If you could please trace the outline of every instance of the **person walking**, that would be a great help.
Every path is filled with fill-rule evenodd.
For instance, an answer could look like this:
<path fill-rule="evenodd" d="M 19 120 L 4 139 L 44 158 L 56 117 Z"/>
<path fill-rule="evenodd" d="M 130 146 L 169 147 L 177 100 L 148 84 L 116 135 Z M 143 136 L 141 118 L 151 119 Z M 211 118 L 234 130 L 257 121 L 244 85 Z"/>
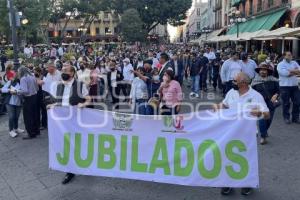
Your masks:
<path fill-rule="evenodd" d="M 252 80 L 255 76 L 256 75 L 256 71 L 255 71 L 257 67 L 257 65 L 254 60 L 250 59 L 247 53 L 245 53 L 245 52 L 241 54 L 241 60 L 242 72 L 246 73 L 250 78 Z"/>
<path fill-rule="evenodd" d="M 177 54 L 174 54 L 172 58 L 170 63 L 171 65 L 174 69 L 175 76 L 175 80 L 179 82 L 181 86 L 183 84 L 184 68 L 184 67 L 182 59 L 179 59 Z"/>
<path fill-rule="evenodd" d="M 246 73 L 240 72 L 234 77 L 233 82 L 233 87 L 226 95 L 225 99 L 219 104 L 214 105 L 214 110 L 216 111 L 222 109 L 236 109 L 242 106 L 242 108 L 246 110 L 246 109 L 250 111 L 253 116 L 260 118 L 269 119 L 270 113 L 262 95 L 253 89 L 249 86 L 251 81 L 250 77 Z M 232 188 L 225 187 L 221 189 L 221 195 L 228 195 L 232 193 Z M 242 188 L 241 194 L 246 196 L 252 193 L 252 188 Z"/>
<path fill-rule="evenodd" d="M 199 86 L 201 91 L 207 92 L 207 75 L 210 74 L 209 71 L 209 64 L 211 65 L 213 63 L 209 63 L 209 62 L 208 58 L 204 56 L 204 52 L 202 49 L 199 53 L 199 57 L 198 60 L 200 67 L 200 84 Z M 213 60 L 210 61 L 213 62 Z M 210 70 L 212 69 L 211 67 Z"/>
<path fill-rule="evenodd" d="M 279 84 L 278 79 L 275 78 L 272 74 L 273 74 L 273 70 L 272 66 L 271 66 L 266 63 L 261 63 L 258 68 L 256 68 L 257 75 L 255 77 L 252 82 L 252 88 L 258 92 L 263 96 L 268 108 L 269 108 L 270 114 L 270 118 L 268 119 L 259 119 L 258 124 L 259 132 L 261 136 L 260 144 L 263 145 L 267 143 L 268 131 L 272 123 L 276 108 L 281 104 L 278 100 L 279 94 Z"/>
<path fill-rule="evenodd" d="M 287 124 L 291 124 L 292 122 L 298 124 L 300 124 L 299 117 L 300 95 L 300 93 L 298 85 L 298 80 L 297 76 L 300 76 L 300 68 L 299 64 L 295 61 L 291 60 L 293 59 L 292 54 L 291 52 L 286 52 L 284 55 L 284 59 L 278 64 L 277 68 L 279 76 L 280 94 L 281 94 L 283 113 L 284 122 Z M 290 107 L 292 101 L 292 114 L 290 114 Z"/>
<path fill-rule="evenodd" d="M 28 68 L 21 66 L 18 71 L 18 75 L 20 78 L 20 89 L 19 93 L 23 95 L 24 102 L 23 103 L 23 117 L 25 125 L 25 129 L 26 129 L 28 136 L 22 138 L 25 140 L 32 139 L 36 137 L 36 136 L 40 134 L 39 117 L 39 115 L 37 107 L 37 93 L 39 88 L 38 87 L 36 79 L 33 75 Z"/>
<path fill-rule="evenodd" d="M 221 68 L 221 72 L 220 74 L 222 82 L 225 86 L 225 96 L 233 87 L 233 80 L 238 73 L 242 72 L 242 67 L 239 58 L 239 53 L 237 52 L 232 52 L 231 54 L 231 58 L 225 61 L 222 66 Z"/>
<path fill-rule="evenodd" d="M 192 53 L 191 60 L 190 65 L 189 63 L 189 68 L 190 76 L 192 80 L 192 92 L 190 93 L 190 97 L 197 98 L 199 98 L 200 86 L 200 75 L 201 67 L 196 53 Z"/>

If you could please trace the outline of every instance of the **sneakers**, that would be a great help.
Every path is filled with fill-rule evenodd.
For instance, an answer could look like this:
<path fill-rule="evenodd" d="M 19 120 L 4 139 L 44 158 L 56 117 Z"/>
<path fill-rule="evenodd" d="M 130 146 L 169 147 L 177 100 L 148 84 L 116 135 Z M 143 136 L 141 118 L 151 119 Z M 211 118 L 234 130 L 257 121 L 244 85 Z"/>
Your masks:
<path fill-rule="evenodd" d="M 221 194 L 224 195 L 228 195 L 232 192 L 232 188 L 222 188 L 221 190 Z"/>
<path fill-rule="evenodd" d="M 199 94 L 192 92 L 190 94 L 191 99 L 192 98 L 199 98 L 200 97 Z"/>
<path fill-rule="evenodd" d="M 234 189 L 230 188 L 226 187 L 227 188 L 222 188 L 221 190 L 221 194 L 223 195 L 227 195 L 226 196 L 231 194 L 233 190 Z M 241 191 L 241 195 L 247 196 L 251 194 L 252 192 L 252 188 L 242 188 Z"/>
<path fill-rule="evenodd" d="M 247 196 L 251 194 L 252 190 L 251 188 L 242 188 L 241 190 L 241 194 L 245 196 Z"/>
<path fill-rule="evenodd" d="M 17 132 L 15 133 L 21 134 L 25 132 L 25 131 L 19 128 L 13 131 Z"/>
<path fill-rule="evenodd" d="M 262 145 L 268 144 L 267 143 L 267 142 L 266 138 L 261 138 L 260 143 Z"/>
<path fill-rule="evenodd" d="M 196 94 L 193 92 L 192 91 L 189 95 L 191 96 L 189 97 L 192 97 Z"/>
<path fill-rule="evenodd" d="M 9 134 L 12 138 L 18 137 L 17 136 L 18 134 L 14 131 L 10 131 Z"/>

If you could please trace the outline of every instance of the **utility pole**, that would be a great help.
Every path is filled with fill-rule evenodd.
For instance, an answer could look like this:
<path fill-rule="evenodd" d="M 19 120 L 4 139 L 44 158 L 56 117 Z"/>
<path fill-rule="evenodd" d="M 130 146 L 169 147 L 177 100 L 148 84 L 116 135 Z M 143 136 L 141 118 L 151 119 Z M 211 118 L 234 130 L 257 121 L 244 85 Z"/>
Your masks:
<path fill-rule="evenodd" d="M 18 46 L 17 30 L 16 17 L 16 12 L 14 8 L 13 1 L 14 0 L 7 0 L 7 6 L 9 10 L 9 15 L 10 23 L 12 34 L 13 51 L 14 53 L 14 69 L 17 70 L 18 70 L 20 63 L 19 65 L 18 54 L 19 51 Z"/>

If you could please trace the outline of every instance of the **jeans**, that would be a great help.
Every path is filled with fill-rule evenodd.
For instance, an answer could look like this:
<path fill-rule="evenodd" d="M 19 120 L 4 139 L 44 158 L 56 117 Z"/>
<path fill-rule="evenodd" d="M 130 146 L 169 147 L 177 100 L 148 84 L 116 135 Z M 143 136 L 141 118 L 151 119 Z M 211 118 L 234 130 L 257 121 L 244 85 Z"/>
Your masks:
<path fill-rule="evenodd" d="M 270 118 L 268 119 L 264 119 L 258 120 L 258 125 L 259 133 L 261 134 L 261 138 L 266 138 L 268 135 L 268 131 L 272 123 L 275 111 L 276 110 L 270 110 Z"/>
<path fill-rule="evenodd" d="M 191 76 L 192 80 L 192 92 L 197 93 L 198 95 L 200 88 L 199 89 L 200 79 L 200 75 L 195 75 L 197 76 Z"/>
<path fill-rule="evenodd" d="M 290 119 L 290 99 L 293 104 L 292 113 L 292 120 L 295 121 L 299 120 L 299 115 L 300 97 L 300 92 L 298 87 L 296 86 L 292 86 L 294 87 L 280 87 L 280 92 L 282 100 L 283 115 L 284 119 Z"/>
<path fill-rule="evenodd" d="M 147 114 L 147 100 L 145 99 L 138 99 L 135 101 L 135 105 L 134 114 L 145 115 Z"/>
<path fill-rule="evenodd" d="M 9 105 L 10 104 L 6 105 L 8 113 L 9 119 L 9 131 L 15 130 L 18 129 L 18 122 L 21 110 L 21 106 Z"/>
<path fill-rule="evenodd" d="M 202 71 L 200 75 L 201 78 L 199 79 L 201 79 L 200 84 L 200 89 L 205 90 L 207 89 L 207 81 L 208 71 Z"/>

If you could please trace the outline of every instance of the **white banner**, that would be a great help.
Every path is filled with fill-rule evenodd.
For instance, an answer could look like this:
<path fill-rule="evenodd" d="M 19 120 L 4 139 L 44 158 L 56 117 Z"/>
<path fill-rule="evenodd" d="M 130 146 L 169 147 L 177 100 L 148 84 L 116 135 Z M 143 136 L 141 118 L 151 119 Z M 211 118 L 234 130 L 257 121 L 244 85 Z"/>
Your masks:
<path fill-rule="evenodd" d="M 89 109 L 79 109 L 75 107 L 57 107 L 48 111 L 49 129 L 49 161 L 51 169 L 85 175 L 114 177 L 193 186 L 224 187 L 250 187 L 255 188 L 259 186 L 256 129 L 256 121 L 242 115 L 248 116 L 248 114 L 227 110 L 220 113 L 214 113 L 207 111 L 174 117 L 170 116 L 143 116 L 115 113 Z"/>

